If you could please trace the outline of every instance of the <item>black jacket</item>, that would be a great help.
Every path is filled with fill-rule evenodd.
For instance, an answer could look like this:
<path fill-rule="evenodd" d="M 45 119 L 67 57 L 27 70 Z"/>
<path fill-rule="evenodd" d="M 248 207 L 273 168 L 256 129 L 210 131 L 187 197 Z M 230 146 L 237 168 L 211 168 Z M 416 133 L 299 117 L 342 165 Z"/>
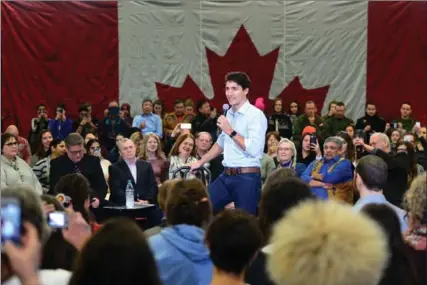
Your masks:
<path fill-rule="evenodd" d="M 85 154 L 81 160 L 76 165 L 71 161 L 67 155 L 64 155 L 51 161 L 50 174 L 50 190 L 52 194 L 56 194 L 54 188 L 57 183 L 62 176 L 73 173 L 76 173 L 75 165 L 77 166 L 81 174 L 85 176 L 88 180 L 92 189 L 94 192 L 92 196 L 98 198 L 102 204 L 105 198 L 107 191 L 107 184 L 101 167 L 100 160 L 98 157 L 93 156 Z"/>
<path fill-rule="evenodd" d="M 403 195 L 408 188 L 408 172 L 410 165 L 409 158 L 407 154 L 403 153 L 399 153 L 395 155 L 392 155 L 378 149 L 377 148 L 374 152 L 375 155 L 382 158 L 387 164 L 388 168 L 388 175 L 387 184 L 383 191 L 384 195 L 389 202 L 401 208 L 402 206 Z"/>
<path fill-rule="evenodd" d="M 119 205 L 125 205 L 126 198 L 125 194 L 125 190 L 129 180 L 131 180 L 135 193 L 135 200 L 146 200 L 153 204 L 157 204 L 157 195 L 158 189 L 154 173 L 151 164 L 142 160 L 136 160 L 137 175 L 137 179 L 136 183 L 126 162 L 122 159 L 115 163 L 109 167 L 109 182 L 111 194 L 109 202 Z"/>
<path fill-rule="evenodd" d="M 359 129 L 364 130 L 364 129 L 367 125 L 371 126 L 371 132 L 369 133 L 378 132 L 384 132 L 386 127 L 386 121 L 382 118 L 376 115 L 371 117 L 372 116 L 365 115 L 365 116 L 358 119 L 356 123 L 355 129 Z"/>
<path fill-rule="evenodd" d="M 192 122 L 192 130 L 193 134 L 196 134 L 200 132 L 207 132 L 212 135 L 212 140 L 216 142 L 217 136 L 217 118 L 211 118 L 210 116 L 206 116 L 202 114 L 198 114 L 194 119 Z"/>
<path fill-rule="evenodd" d="M 290 118 L 287 114 L 274 114 L 269 117 L 268 118 L 268 132 L 276 131 L 276 128 L 282 138 L 286 138 L 290 139 L 292 137 L 293 131 L 292 122 Z"/>

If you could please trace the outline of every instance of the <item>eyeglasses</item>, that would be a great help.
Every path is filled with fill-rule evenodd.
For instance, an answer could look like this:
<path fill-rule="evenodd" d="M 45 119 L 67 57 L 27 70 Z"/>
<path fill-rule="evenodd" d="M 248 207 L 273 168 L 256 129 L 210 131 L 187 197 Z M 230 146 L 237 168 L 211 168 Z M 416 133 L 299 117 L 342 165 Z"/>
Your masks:
<path fill-rule="evenodd" d="M 19 143 L 15 141 L 16 142 L 10 142 L 5 144 L 5 145 L 10 146 L 18 146 Z"/>

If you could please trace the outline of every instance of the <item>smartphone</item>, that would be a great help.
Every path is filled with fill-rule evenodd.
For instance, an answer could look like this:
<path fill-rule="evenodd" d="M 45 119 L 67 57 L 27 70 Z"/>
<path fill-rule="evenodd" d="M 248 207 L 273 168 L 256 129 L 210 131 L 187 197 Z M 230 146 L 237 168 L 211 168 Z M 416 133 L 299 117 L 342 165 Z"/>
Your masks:
<path fill-rule="evenodd" d="M 421 123 L 420 122 L 416 122 L 415 125 L 416 127 L 420 128 L 421 127 Z"/>
<path fill-rule="evenodd" d="M 183 130 L 187 129 L 191 129 L 192 127 L 191 123 L 181 123 L 180 128 Z"/>
<path fill-rule="evenodd" d="M 62 211 L 57 211 L 53 212 L 50 212 L 48 215 L 48 225 L 53 228 L 67 228 L 68 226 L 68 216 L 66 212 Z"/>
<path fill-rule="evenodd" d="M 396 122 L 393 123 L 393 128 L 396 129 L 398 128 L 398 123 Z"/>
<path fill-rule="evenodd" d="M 317 137 L 314 135 L 310 135 L 310 145 L 314 144 L 315 146 L 317 143 Z"/>
<path fill-rule="evenodd" d="M 412 142 L 411 137 L 412 136 L 404 136 L 403 140 L 405 141 L 403 142 L 407 142 L 411 143 Z"/>
<path fill-rule="evenodd" d="M 1 198 L 1 239 L 2 245 L 8 240 L 13 242 L 14 244 L 19 245 L 21 236 L 21 209 L 20 204 L 18 200 L 14 198 Z"/>

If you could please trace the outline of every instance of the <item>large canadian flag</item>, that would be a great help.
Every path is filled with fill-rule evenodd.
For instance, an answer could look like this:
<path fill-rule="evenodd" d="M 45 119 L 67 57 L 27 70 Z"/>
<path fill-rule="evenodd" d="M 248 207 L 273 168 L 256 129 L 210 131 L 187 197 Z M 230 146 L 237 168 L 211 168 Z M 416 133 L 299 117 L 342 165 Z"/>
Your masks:
<path fill-rule="evenodd" d="M 330 100 L 341 100 L 347 105 L 347 115 L 355 119 L 363 115 L 366 101 L 377 103 L 380 114 L 387 119 L 398 118 L 401 102 L 412 102 L 414 117 L 426 123 L 427 82 L 427 1 L 285 1 L 267 0 L 236 1 L 160 0 L 156 1 L 85 2 L 70 1 L 62 2 L 2 2 L 2 116 L 7 124 L 16 122 L 23 130 L 28 130 L 30 119 L 35 113 L 34 106 L 39 102 L 48 103 L 52 114 L 56 103 L 65 102 L 70 113 L 75 116 L 78 102 L 93 101 L 97 115 L 101 116 L 109 100 L 119 99 L 120 103 L 130 103 L 134 114 L 139 112 L 142 98 L 162 98 L 170 108 L 174 99 L 191 97 L 196 100 L 207 96 L 216 107 L 225 102 L 224 89 L 224 75 L 230 71 L 246 71 L 252 79 L 251 100 L 257 97 L 269 98 L 282 97 L 284 102 L 314 100 L 325 111 Z"/>

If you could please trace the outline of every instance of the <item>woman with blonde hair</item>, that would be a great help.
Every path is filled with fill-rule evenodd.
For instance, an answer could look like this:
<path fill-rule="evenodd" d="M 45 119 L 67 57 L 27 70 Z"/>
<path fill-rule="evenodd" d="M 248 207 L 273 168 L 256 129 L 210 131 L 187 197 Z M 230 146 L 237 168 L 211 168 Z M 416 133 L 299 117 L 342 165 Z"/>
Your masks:
<path fill-rule="evenodd" d="M 161 144 L 160 139 L 157 135 L 153 133 L 148 133 L 144 138 L 142 142 L 141 150 L 139 154 L 139 158 L 146 161 L 150 163 L 153 169 L 156 179 L 157 184 L 160 184 L 165 181 L 168 177 L 167 172 L 168 174 L 169 163 L 165 155 L 161 149 Z"/>
<path fill-rule="evenodd" d="M 295 145 L 291 140 L 285 138 L 281 140 L 280 141 L 277 146 L 277 154 L 276 156 L 279 163 L 277 167 L 278 168 L 290 168 L 295 169 L 299 178 L 302 174 L 305 170 L 307 165 L 301 163 L 297 163 L 297 153 Z"/>
<path fill-rule="evenodd" d="M 130 139 L 134 142 L 136 149 L 136 154 L 139 154 L 141 150 L 141 145 L 144 137 L 143 136 L 141 132 L 135 132 L 131 134 Z"/>

